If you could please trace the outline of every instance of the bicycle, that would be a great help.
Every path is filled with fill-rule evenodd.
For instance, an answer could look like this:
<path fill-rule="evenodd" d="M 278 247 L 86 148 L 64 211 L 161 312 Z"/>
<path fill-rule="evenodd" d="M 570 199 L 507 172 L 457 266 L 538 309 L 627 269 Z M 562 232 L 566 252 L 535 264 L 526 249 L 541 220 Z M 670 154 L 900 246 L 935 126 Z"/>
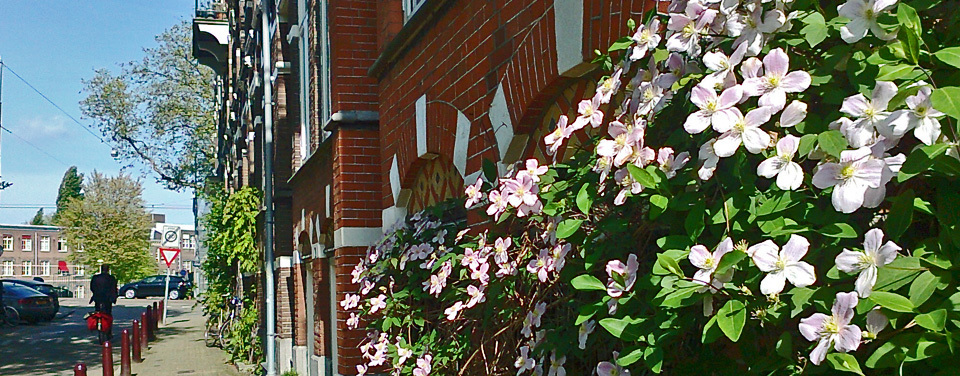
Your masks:
<path fill-rule="evenodd" d="M 2 308 L 3 313 L 0 317 L 0 320 L 3 325 L 14 327 L 20 324 L 21 319 L 19 314 L 17 310 L 10 306 L 3 305 Z"/>
<path fill-rule="evenodd" d="M 109 341 L 112 337 L 112 323 L 113 317 L 103 312 L 95 311 L 86 314 L 84 318 L 87 322 L 88 329 L 97 331 L 98 335 L 98 343 L 101 345 Z"/>
<path fill-rule="evenodd" d="M 233 327 L 233 323 L 239 319 L 239 315 L 243 304 L 241 299 L 236 297 L 231 297 L 228 302 L 228 310 L 218 310 L 220 311 L 215 321 L 212 317 L 208 322 L 204 337 L 205 343 L 208 347 L 216 346 L 224 349 L 228 344 Z M 224 318 L 225 311 L 228 313 Z"/>

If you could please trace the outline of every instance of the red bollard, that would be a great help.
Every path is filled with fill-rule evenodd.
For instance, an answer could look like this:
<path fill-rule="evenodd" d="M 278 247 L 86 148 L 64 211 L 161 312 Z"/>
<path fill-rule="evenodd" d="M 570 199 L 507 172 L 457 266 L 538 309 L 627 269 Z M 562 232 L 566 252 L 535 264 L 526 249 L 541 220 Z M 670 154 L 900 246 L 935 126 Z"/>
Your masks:
<path fill-rule="evenodd" d="M 133 320 L 132 325 L 132 354 L 133 362 L 138 363 L 144 362 L 141 356 L 141 347 L 143 339 L 141 333 L 140 326 L 140 322 L 137 320 Z"/>
<path fill-rule="evenodd" d="M 78 363 L 74 368 L 74 376 L 87 376 L 87 366 L 83 363 Z"/>
<path fill-rule="evenodd" d="M 112 351 L 112 347 L 109 341 L 108 341 L 103 344 L 102 349 L 102 358 L 103 372 L 103 376 L 114 376 L 113 359 Z"/>
<path fill-rule="evenodd" d="M 130 342 L 129 333 L 127 329 L 123 329 L 121 335 L 121 340 L 120 373 L 121 376 L 131 376 Z"/>
<path fill-rule="evenodd" d="M 147 306 L 146 313 L 146 319 L 145 323 L 147 336 L 149 341 L 154 341 L 156 338 L 154 330 L 154 325 L 155 315 L 153 310 L 151 306 Z"/>
<path fill-rule="evenodd" d="M 164 324 L 163 320 L 164 318 L 163 313 L 165 309 L 164 306 L 164 302 L 162 299 L 159 304 L 158 313 L 158 324 L 162 322 Z"/>
<path fill-rule="evenodd" d="M 148 346 L 148 325 L 147 327 L 148 317 L 147 312 L 142 312 L 141 315 L 140 325 L 141 329 L 140 333 L 141 335 L 140 342 L 141 340 L 141 346 L 142 350 L 146 350 Z"/>
<path fill-rule="evenodd" d="M 152 339 L 156 339 L 156 333 L 155 333 L 159 327 L 159 315 L 160 317 L 159 310 L 159 303 L 155 301 L 154 303 L 153 301 L 153 308 L 152 315 L 153 313 L 152 322 L 152 328 L 153 332 Z"/>

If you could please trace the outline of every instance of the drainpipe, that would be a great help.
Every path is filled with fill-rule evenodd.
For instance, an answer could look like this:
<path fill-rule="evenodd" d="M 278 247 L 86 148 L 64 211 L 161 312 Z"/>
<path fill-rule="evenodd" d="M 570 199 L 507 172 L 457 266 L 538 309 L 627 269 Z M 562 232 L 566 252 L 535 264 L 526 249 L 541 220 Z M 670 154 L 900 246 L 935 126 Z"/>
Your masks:
<path fill-rule="evenodd" d="M 272 96 L 271 36 L 269 12 L 267 2 L 261 2 L 262 13 L 262 67 L 264 91 L 264 126 L 263 149 L 264 179 L 265 227 L 264 232 L 265 284 L 266 326 L 267 334 L 265 350 L 267 376 L 277 376 L 275 340 L 276 334 L 274 263 L 274 219 L 273 196 L 273 169 Z"/>

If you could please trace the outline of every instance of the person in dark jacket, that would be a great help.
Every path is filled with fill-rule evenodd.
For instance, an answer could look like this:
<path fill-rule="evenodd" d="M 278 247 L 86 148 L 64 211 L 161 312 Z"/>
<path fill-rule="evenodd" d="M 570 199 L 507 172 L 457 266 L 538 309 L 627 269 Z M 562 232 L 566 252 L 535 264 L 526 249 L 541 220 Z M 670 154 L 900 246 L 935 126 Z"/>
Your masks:
<path fill-rule="evenodd" d="M 90 288 L 92 295 L 90 301 L 95 303 L 95 310 L 112 316 L 112 305 L 116 303 L 117 297 L 117 279 L 109 273 L 109 265 L 103 264 L 100 271 L 101 272 L 91 277 Z"/>

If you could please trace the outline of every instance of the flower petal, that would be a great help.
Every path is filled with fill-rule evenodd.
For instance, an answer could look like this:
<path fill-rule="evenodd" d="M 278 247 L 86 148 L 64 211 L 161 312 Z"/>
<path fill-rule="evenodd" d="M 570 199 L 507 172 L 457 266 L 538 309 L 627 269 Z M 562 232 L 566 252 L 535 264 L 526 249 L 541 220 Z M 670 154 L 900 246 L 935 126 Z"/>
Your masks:
<path fill-rule="evenodd" d="M 783 247 L 782 251 L 785 259 L 791 262 L 798 262 L 801 258 L 805 256 L 810 245 L 809 241 L 805 237 L 794 234 L 792 234 L 787 242 Z"/>
<path fill-rule="evenodd" d="M 869 25 L 868 21 L 862 18 L 855 18 L 846 25 L 842 27 L 840 31 L 841 37 L 845 42 L 852 44 L 860 40 L 866 36 Z"/>
<path fill-rule="evenodd" d="M 841 166 L 836 163 L 826 163 L 817 170 L 812 179 L 812 182 L 814 186 L 820 189 L 824 189 L 838 184 L 843 181 L 838 178 L 839 173 L 841 170 Z"/>
<path fill-rule="evenodd" d="M 844 181 L 834 187 L 834 190 L 831 197 L 833 206 L 839 211 L 843 213 L 852 213 L 861 207 L 863 203 L 865 192 L 868 186 L 853 182 L 849 181 Z"/>
<path fill-rule="evenodd" d="M 789 58 L 782 48 L 776 48 L 768 53 L 763 59 L 763 64 L 765 68 L 765 74 L 768 76 L 779 77 L 783 77 L 786 75 L 789 68 Z"/>
<path fill-rule="evenodd" d="M 782 169 L 778 175 L 776 183 L 779 188 L 783 190 L 795 190 L 800 187 L 803 181 L 803 172 L 799 164 L 792 162 L 788 162 Z"/>
<path fill-rule="evenodd" d="M 881 247 L 877 254 L 876 260 L 877 266 L 882 266 L 890 263 L 897 257 L 898 253 L 902 248 L 891 241 L 888 241 Z"/>
<path fill-rule="evenodd" d="M 795 264 L 786 266 L 784 270 L 785 277 L 795 286 L 800 287 L 805 287 L 814 284 L 816 281 L 816 276 L 814 267 L 806 262 L 799 262 Z"/>
<path fill-rule="evenodd" d="M 812 79 L 808 73 L 803 71 L 794 71 L 786 75 L 781 81 L 780 86 L 785 92 L 792 93 L 796 93 L 804 91 L 811 85 Z"/>
<path fill-rule="evenodd" d="M 802 319 L 799 324 L 799 330 L 805 339 L 812 341 L 820 338 L 820 333 L 824 325 L 829 318 L 830 317 L 822 313 L 815 313 L 809 317 Z"/>
<path fill-rule="evenodd" d="M 764 150 L 769 146 L 771 139 L 769 134 L 758 128 L 746 128 L 742 134 L 743 144 L 748 151 L 754 154 L 759 153 Z"/>
<path fill-rule="evenodd" d="M 757 170 L 757 174 L 766 178 L 772 178 L 778 174 L 779 174 L 783 167 L 785 166 L 782 159 L 776 155 L 763 161 L 758 165 Z"/>
<path fill-rule="evenodd" d="M 696 245 L 691 248 L 688 258 L 691 264 L 701 269 L 706 268 L 705 261 L 712 256 L 709 250 L 705 246 L 701 245 Z"/>
<path fill-rule="evenodd" d="M 836 300 L 831 310 L 833 315 L 837 320 L 840 325 L 847 325 L 854 315 L 854 308 L 857 306 L 858 302 L 857 294 L 852 292 L 841 292 L 836 294 Z"/>
<path fill-rule="evenodd" d="M 714 150 L 717 156 L 722 157 L 728 157 L 733 155 L 739 148 L 742 142 L 740 135 L 731 130 L 721 135 L 713 145 Z"/>
<path fill-rule="evenodd" d="M 795 100 L 782 111 L 780 118 L 780 127 L 792 127 L 798 124 L 805 119 L 807 112 L 807 105 L 806 103 Z"/>
<path fill-rule="evenodd" d="M 862 270 L 855 283 L 855 288 L 858 294 L 861 298 L 865 298 L 869 297 L 876 282 L 877 276 L 877 267 L 872 265 Z"/>
<path fill-rule="evenodd" d="M 863 269 L 860 263 L 863 253 L 844 249 L 840 254 L 836 256 L 835 261 L 838 270 L 848 273 L 856 273 Z"/>
<path fill-rule="evenodd" d="M 862 332 L 858 326 L 854 325 L 846 325 L 841 328 L 837 335 L 837 339 L 833 347 L 838 351 L 845 352 L 854 351 L 859 347 L 861 340 Z"/>
<path fill-rule="evenodd" d="M 830 346 L 831 341 L 828 336 L 824 338 L 821 338 L 817 345 L 811 353 L 810 355 L 810 359 L 813 364 L 818 365 L 824 360 L 827 352 Z"/>
<path fill-rule="evenodd" d="M 864 242 L 864 248 L 865 252 L 869 255 L 876 255 L 879 250 L 883 240 L 884 235 L 883 230 L 876 228 L 870 230 L 865 233 Z"/>
<path fill-rule="evenodd" d="M 765 295 L 777 294 L 783 291 L 785 286 L 786 278 L 785 274 L 782 270 L 777 272 L 769 273 L 762 280 L 760 286 L 760 292 Z"/>
<path fill-rule="evenodd" d="M 857 94 L 853 96 L 845 98 L 842 103 L 840 110 L 842 112 L 855 117 L 862 117 L 870 105 L 866 98 L 863 94 Z"/>
<path fill-rule="evenodd" d="M 704 131 L 711 123 L 712 115 L 707 113 L 706 111 L 700 110 L 689 115 L 683 125 L 685 131 L 691 134 L 698 134 Z"/>
<path fill-rule="evenodd" d="M 874 109 L 878 111 L 884 111 L 887 109 L 889 101 L 897 94 L 898 90 L 895 83 L 884 81 L 878 81 L 872 93 L 871 104 Z"/>
<path fill-rule="evenodd" d="M 779 258 L 779 248 L 772 240 L 767 240 L 763 242 L 752 246 L 748 248 L 747 252 L 752 258 L 754 262 L 761 271 L 768 272 L 772 271 L 776 269 L 776 263 Z"/>

